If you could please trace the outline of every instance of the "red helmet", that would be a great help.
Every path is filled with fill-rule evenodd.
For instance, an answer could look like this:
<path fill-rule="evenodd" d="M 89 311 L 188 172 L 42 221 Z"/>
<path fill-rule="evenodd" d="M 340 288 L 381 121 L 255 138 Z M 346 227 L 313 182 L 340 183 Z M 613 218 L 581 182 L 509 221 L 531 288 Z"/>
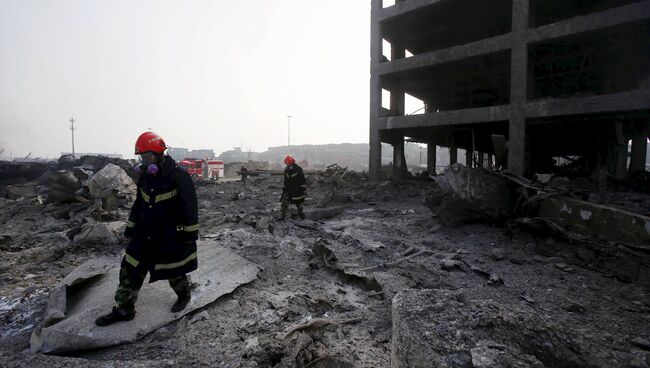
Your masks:
<path fill-rule="evenodd" d="M 142 154 L 148 152 L 153 152 L 157 154 L 162 154 L 165 150 L 167 148 L 165 143 L 161 137 L 155 133 L 150 131 L 141 134 L 138 138 L 135 145 L 135 155 Z"/>
<path fill-rule="evenodd" d="M 295 160 L 291 155 L 287 155 L 284 159 L 284 163 L 287 165 L 290 165 L 295 164 Z"/>

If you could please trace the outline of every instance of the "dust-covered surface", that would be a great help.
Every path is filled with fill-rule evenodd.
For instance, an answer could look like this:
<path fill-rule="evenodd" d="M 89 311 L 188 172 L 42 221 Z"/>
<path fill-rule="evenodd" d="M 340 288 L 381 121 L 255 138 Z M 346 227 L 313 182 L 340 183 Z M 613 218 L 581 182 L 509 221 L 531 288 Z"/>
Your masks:
<path fill-rule="evenodd" d="M 200 184 L 198 190 L 202 238 L 228 248 L 263 269 L 255 281 L 132 344 L 63 356 L 51 356 L 29 353 L 29 337 L 44 315 L 48 293 L 75 267 L 96 256 L 119 256 L 124 239 L 119 235 L 127 214 L 125 207 L 108 213 L 86 205 L 41 205 L 38 200 L 0 200 L 0 366 L 66 367 L 83 366 L 112 367 L 208 366 L 227 367 L 390 367 L 393 330 L 394 296 L 402 291 L 401 306 L 407 308 L 402 321 L 412 321 L 424 331 L 415 329 L 407 336 L 421 343 L 435 344 L 442 361 L 449 367 L 497 366 L 596 367 L 648 367 L 650 363 L 650 301 L 648 288 L 598 272 L 598 252 L 547 237 L 536 238 L 523 231 L 480 224 L 444 227 L 423 204 L 428 182 L 369 184 L 362 175 L 315 175 L 308 178 L 307 220 L 277 221 L 282 178 L 252 178 L 244 185 L 240 182 Z M 104 223 L 111 234 L 97 235 L 98 244 L 76 235 Z"/>
<path fill-rule="evenodd" d="M 231 293 L 234 289 L 255 279 L 259 268 L 228 249 L 209 242 L 198 242 L 198 257 L 203 261 L 191 277 L 192 299 L 182 311 L 174 314 L 167 305 L 176 295 L 166 283 L 154 283 L 141 290 L 139 297 L 138 312 L 132 322 L 101 327 L 95 325 L 95 320 L 109 311 L 111 305 L 106 301 L 111 301 L 115 292 L 115 286 L 119 281 L 119 260 L 114 258 L 95 258 L 78 267 L 59 284 L 50 294 L 45 318 L 33 334 L 30 342 L 32 352 L 57 354 L 104 348 L 133 342 L 200 308 L 204 307 L 224 295 Z"/>

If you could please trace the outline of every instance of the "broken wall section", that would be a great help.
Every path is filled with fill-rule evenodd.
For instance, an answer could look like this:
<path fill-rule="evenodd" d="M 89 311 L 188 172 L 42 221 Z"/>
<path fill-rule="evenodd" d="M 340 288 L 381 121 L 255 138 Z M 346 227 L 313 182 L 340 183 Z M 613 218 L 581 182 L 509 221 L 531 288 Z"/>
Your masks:
<path fill-rule="evenodd" d="M 596 203 L 581 199 L 591 197 L 583 191 L 572 191 L 566 188 L 556 188 L 515 176 L 500 174 L 480 169 L 471 169 L 455 163 L 443 175 L 436 177 L 432 188 L 426 195 L 426 205 L 440 220 L 443 224 L 451 226 L 478 221 L 506 225 L 511 228 L 519 226 L 543 239 L 554 237 L 568 243 L 562 246 L 546 247 L 542 241 L 540 251 L 562 253 L 584 267 L 610 273 L 622 279 L 650 285 L 650 216 L 612 205 Z"/>
<path fill-rule="evenodd" d="M 458 225 L 462 223 L 479 221 L 494 222 L 504 222 L 513 217 L 515 213 L 515 204 L 516 186 L 502 175 L 483 169 L 470 169 L 460 164 L 453 164 L 441 176 L 433 177 L 434 184 L 431 190 L 425 194 L 425 204 L 446 225 Z"/>

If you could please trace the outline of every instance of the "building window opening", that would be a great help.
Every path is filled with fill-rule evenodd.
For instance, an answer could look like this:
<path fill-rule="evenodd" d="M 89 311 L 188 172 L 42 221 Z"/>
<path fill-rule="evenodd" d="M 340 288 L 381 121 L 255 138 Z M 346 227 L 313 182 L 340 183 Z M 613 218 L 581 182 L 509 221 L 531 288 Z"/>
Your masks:
<path fill-rule="evenodd" d="M 390 110 L 391 106 L 390 105 L 391 96 L 391 92 L 385 89 L 382 89 L 381 106 L 385 109 Z"/>
<path fill-rule="evenodd" d="M 426 109 L 425 110 L 425 105 L 423 101 L 405 92 L 405 110 L 408 115 L 415 115 L 424 114 Z"/>
<path fill-rule="evenodd" d="M 383 61 L 391 61 L 392 49 L 391 43 L 384 39 L 382 43 L 382 51 Z"/>

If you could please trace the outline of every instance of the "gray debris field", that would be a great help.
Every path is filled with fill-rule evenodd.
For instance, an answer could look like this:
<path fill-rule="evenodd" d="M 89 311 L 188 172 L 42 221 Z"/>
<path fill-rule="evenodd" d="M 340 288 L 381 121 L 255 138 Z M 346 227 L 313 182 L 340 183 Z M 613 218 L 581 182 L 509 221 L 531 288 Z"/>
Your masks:
<path fill-rule="evenodd" d="M 119 259 L 125 240 L 120 233 L 129 207 L 117 199 L 117 208 L 96 203 L 73 202 L 66 204 L 40 202 L 38 197 L 0 200 L 0 366 L 61 367 L 150 367 L 181 366 L 250 367 L 649 367 L 650 358 L 650 302 L 647 285 L 599 268 L 601 253 L 557 236 L 533 234 L 518 227 L 477 222 L 455 226 L 447 225 L 425 205 L 425 194 L 431 189 L 431 181 L 369 183 L 363 175 L 322 173 L 308 176 L 307 219 L 278 220 L 281 177 L 249 178 L 248 182 L 197 183 L 202 243 L 221 247 L 247 264 L 259 266 L 258 275 L 182 316 L 164 321 L 129 344 L 52 355 L 30 352 L 30 336 L 47 315 L 48 300 L 68 274 L 88 261 L 104 257 Z M 152 296 L 144 291 L 138 305 L 138 313 L 147 313 L 146 300 Z M 86 232 L 97 224 L 106 224 L 90 242 Z M 220 267 L 208 257 L 200 257 L 201 267 Z M 173 295 L 160 303 L 173 304 Z"/>

